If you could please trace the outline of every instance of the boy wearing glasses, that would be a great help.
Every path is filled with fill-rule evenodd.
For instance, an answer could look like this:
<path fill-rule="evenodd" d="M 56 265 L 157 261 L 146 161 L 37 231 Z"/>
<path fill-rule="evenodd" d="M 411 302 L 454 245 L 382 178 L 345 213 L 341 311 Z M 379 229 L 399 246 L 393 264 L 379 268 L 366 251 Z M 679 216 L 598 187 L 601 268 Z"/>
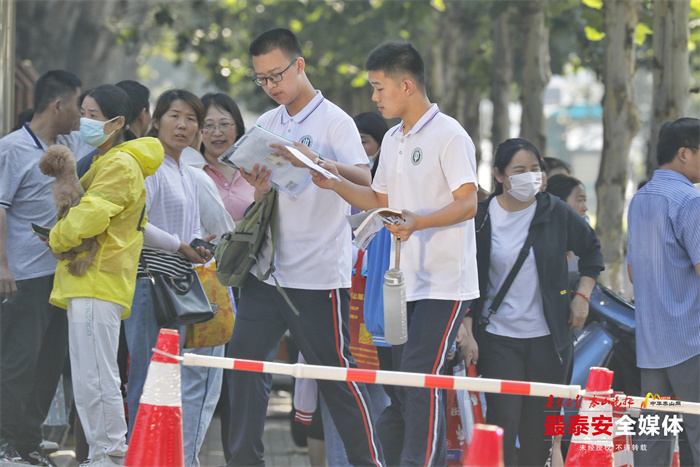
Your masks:
<path fill-rule="evenodd" d="M 337 181 L 313 176 L 317 186 L 333 190 L 356 207 L 365 210 L 386 206 L 403 210 L 404 223 L 387 227 L 394 236 L 402 238 L 401 267 L 405 277 L 408 318 L 408 339 L 404 344 L 392 346 L 393 368 L 398 371 L 441 375 L 445 368 L 446 357 L 471 300 L 479 297 L 473 217 L 477 208 L 477 186 L 475 148 L 470 137 L 457 121 L 441 113 L 437 105 L 430 102 L 425 92 L 425 67 L 419 52 L 409 42 L 394 41 L 381 44 L 371 52 L 365 64 L 373 91 L 372 98 L 385 118 L 402 118 L 401 123 L 388 131 L 383 139 L 379 164 L 371 189 L 348 180 Z M 446 465 L 446 444 L 445 408 L 441 390 L 396 386 L 391 404 L 382 414 L 377 423 L 387 465 Z M 336 172 L 330 164 L 320 161 L 322 166 Z"/>
<path fill-rule="evenodd" d="M 276 288 L 273 279 L 261 282 L 251 274 L 242 290 L 233 335 L 227 352 L 227 357 L 259 360 L 271 360 L 284 333 L 288 328 L 309 365 L 356 367 L 349 350 L 348 320 L 351 265 L 351 236 L 345 215 L 350 213 L 350 206 L 335 194 L 310 184 L 293 199 L 279 194 L 279 234 L 275 260 L 275 276 L 300 314 L 296 315 Z M 326 157 L 343 176 L 365 187 L 370 184 L 370 172 L 358 132 L 351 118 L 314 88 L 305 73 L 305 63 L 299 41 L 290 30 L 272 29 L 258 36 L 250 45 L 255 81 L 280 106 L 260 116 L 257 124 L 288 139 L 301 142 Z M 272 380 L 270 375 L 234 371 L 227 373 L 232 414 L 228 442 L 232 456 L 227 465 L 257 465 L 263 463 L 263 435 L 267 404 Z M 344 442 L 349 461 L 354 465 L 383 465 L 384 461 L 369 410 L 367 391 L 363 384 L 318 380 L 318 386 Z M 265 166 L 255 166 L 251 174 L 240 173 L 254 187 L 256 201 L 270 191 L 269 172 Z"/>

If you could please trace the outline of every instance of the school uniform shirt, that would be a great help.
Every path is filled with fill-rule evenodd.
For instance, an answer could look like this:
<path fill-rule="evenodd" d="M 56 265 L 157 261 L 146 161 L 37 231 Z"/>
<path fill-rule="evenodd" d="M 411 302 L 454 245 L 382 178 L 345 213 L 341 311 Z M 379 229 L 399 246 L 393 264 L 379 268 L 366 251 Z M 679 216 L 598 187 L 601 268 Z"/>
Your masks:
<path fill-rule="evenodd" d="M 275 275 L 282 287 L 310 290 L 320 290 L 350 287 L 352 264 L 351 230 L 345 216 L 350 213 L 350 205 L 333 191 L 319 188 L 309 180 L 295 198 L 279 193 L 279 229 L 278 242 L 274 260 Z M 258 119 L 257 124 L 285 138 L 301 142 L 328 159 L 351 165 L 367 165 L 367 158 L 362 147 L 359 133 L 352 119 L 336 105 L 324 98 L 320 91 L 316 91 L 316 96 L 296 115 L 290 116 L 284 106 L 268 111 Z M 272 251 L 269 243 L 262 254 L 267 258 Z M 265 282 L 274 286 L 273 277 Z"/>
<path fill-rule="evenodd" d="M 464 184 L 471 183 L 477 186 L 475 147 L 470 137 L 457 121 L 441 112 L 435 103 L 428 110 L 407 134 L 403 134 L 403 122 L 389 130 L 383 139 L 378 169 L 372 185 L 374 191 L 388 195 L 388 205 L 392 208 L 408 210 L 418 215 L 430 214 L 443 208 L 454 201 L 452 192 Z M 472 219 L 448 227 L 432 228 L 414 232 L 401 247 L 401 268 L 404 274 L 408 301 L 428 299 L 453 300 L 469 300 L 479 297 L 474 226 Z M 392 244 L 392 259 L 396 244 Z"/>

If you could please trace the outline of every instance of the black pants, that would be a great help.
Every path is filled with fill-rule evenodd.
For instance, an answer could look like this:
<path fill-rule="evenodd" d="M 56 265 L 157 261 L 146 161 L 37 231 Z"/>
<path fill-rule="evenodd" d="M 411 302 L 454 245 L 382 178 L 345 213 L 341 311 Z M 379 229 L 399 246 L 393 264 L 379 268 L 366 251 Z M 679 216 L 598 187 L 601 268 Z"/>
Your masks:
<path fill-rule="evenodd" d="M 349 350 L 349 295 L 347 289 L 315 290 L 284 289 L 300 313 L 297 317 L 275 287 L 259 282 L 252 274 L 243 288 L 233 333 L 227 352 L 228 357 L 272 361 L 281 336 L 288 329 L 308 364 L 357 368 Z M 228 445 L 231 455 L 228 465 L 264 465 L 262 440 L 271 384 L 271 375 L 241 371 L 227 371 L 225 376 L 228 384 L 231 408 Z M 373 425 L 368 396 L 364 384 L 336 381 L 318 380 L 318 388 L 327 404 L 345 447 L 349 462 L 354 465 L 384 465 L 382 451 Z"/>
<path fill-rule="evenodd" d="M 50 305 L 48 301 L 53 285 L 53 275 L 17 281 L 18 296 L 0 306 L 0 437 L 13 442 L 21 452 L 29 452 L 37 448 L 42 440 L 41 427 L 48 413 L 65 361 L 68 339 L 66 311 Z"/>
<path fill-rule="evenodd" d="M 446 425 L 444 391 L 440 389 L 393 386 L 390 406 L 385 409 L 378 421 L 378 429 L 387 465 L 411 466 L 416 465 L 446 465 Z M 435 374 L 443 374 L 446 363 L 446 356 L 457 334 L 458 329 L 470 302 L 443 300 L 420 300 L 407 303 L 408 319 L 408 339 L 405 344 L 392 347 L 393 367 L 395 371 Z"/>
<path fill-rule="evenodd" d="M 557 355 L 551 336 L 520 339 L 495 335 L 486 332 L 479 348 L 479 370 L 484 378 L 564 384 L 573 358 L 573 344 Z M 546 415 L 558 415 L 559 411 L 544 412 L 547 398 L 527 396 L 486 393 L 487 411 L 486 422 L 504 428 L 504 465 L 509 466 L 515 465 L 515 439 L 519 438 L 520 446 L 518 466 L 544 466 L 552 443 L 551 436 L 544 437 Z"/>

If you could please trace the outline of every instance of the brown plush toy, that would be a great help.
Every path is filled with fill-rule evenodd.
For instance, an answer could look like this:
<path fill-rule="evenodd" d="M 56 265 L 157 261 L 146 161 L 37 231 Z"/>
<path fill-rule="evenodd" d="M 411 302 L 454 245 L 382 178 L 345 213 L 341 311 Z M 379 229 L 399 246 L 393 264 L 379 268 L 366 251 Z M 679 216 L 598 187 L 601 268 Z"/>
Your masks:
<path fill-rule="evenodd" d="M 77 205 L 84 194 L 84 191 L 78 179 L 76 169 L 76 160 L 71 150 L 63 145 L 51 145 L 39 161 L 39 169 L 45 175 L 57 178 L 52 188 L 57 212 L 57 220 L 64 218 L 72 207 Z M 95 236 L 91 238 L 83 239 L 81 244 L 67 252 L 61 254 L 59 259 L 69 259 L 68 270 L 72 275 L 81 276 L 86 273 L 97 252 L 97 241 Z M 80 258 L 76 258 L 78 254 L 86 251 L 90 251 L 89 255 Z"/>

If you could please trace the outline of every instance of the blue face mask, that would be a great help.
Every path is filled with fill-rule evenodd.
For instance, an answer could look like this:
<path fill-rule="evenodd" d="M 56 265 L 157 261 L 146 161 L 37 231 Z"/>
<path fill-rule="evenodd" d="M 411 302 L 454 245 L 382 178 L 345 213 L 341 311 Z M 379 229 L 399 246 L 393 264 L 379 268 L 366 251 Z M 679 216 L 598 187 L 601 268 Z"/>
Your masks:
<path fill-rule="evenodd" d="M 105 143 L 112 135 L 117 130 L 115 130 L 109 134 L 104 134 L 104 128 L 106 123 L 113 121 L 119 118 L 119 116 L 107 121 L 102 121 L 86 118 L 84 117 L 80 119 L 80 135 L 83 141 L 87 144 L 94 147 L 98 147 Z"/>

